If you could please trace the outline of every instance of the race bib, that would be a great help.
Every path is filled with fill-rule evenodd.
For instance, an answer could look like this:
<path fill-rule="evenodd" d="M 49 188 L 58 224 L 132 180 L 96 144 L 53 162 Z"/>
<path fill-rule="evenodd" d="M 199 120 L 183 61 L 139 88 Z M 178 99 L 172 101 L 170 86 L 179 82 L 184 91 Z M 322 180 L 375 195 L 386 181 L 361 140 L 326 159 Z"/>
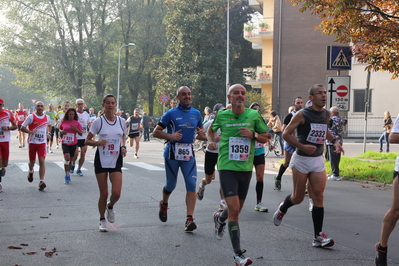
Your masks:
<path fill-rule="evenodd" d="M 311 123 L 310 126 L 311 128 L 306 140 L 309 142 L 317 144 L 324 144 L 327 134 L 327 124 L 323 124 Z"/>
<path fill-rule="evenodd" d="M 230 137 L 229 140 L 229 158 L 230 160 L 243 161 L 247 161 L 249 157 L 250 149 L 251 142 L 250 139 L 241 137 Z"/>
<path fill-rule="evenodd" d="M 18 121 L 24 121 L 25 117 L 24 115 L 18 115 Z"/>
<path fill-rule="evenodd" d="M 107 141 L 106 145 L 102 146 L 102 151 L 101 151 L 104 156 L 117 156 L 119 155 L 120 147 L 119 143 L 119 139 L 106 139 Z"/>
<path fill-rule="evenodd" d="M 86 134 L 87 132 L 87 126 L 82 126 L 82 134 Z"/>
<path fill-rule="evenodd" d="M 69 145 L 73 144 L 74 139 L 74 135 L 76 135 L 72 133 L 68 133 L 64 135 L 63 138 L 63 142 L 64 144 Z"/>
<path fill-rule="evenodd" d="M 138 129 L 138 125 L 140 124 L 136 123 L 132 123 L 131 126 L 131 130 L 137 130 Z"/>
<path fill-rule="evenodd" d="M 175 160 L 188 161 L 193 157 L 192 145 L 188 143 L 175 143 Z"/>
<path fill-rule="evenodd" d="M 255 148 L 262 148 L 264 144 L 259 142 L 255 141 Z"/>

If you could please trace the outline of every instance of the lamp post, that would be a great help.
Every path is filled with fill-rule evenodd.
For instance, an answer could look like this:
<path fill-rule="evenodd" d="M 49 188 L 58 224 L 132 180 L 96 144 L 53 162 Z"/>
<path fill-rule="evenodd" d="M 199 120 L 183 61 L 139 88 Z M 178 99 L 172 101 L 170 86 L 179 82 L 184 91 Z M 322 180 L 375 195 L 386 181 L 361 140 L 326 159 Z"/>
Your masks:
<path fill-rule="evenodd" d="M 229 90 L 229 29 L 230 31 L 229 26 L 229 0 L 227 0 L 227 32 L 226 36 L 227 40 L 226 55 L 226 108 L 229 102 L 229 101 L 227 97 Z"/>
<path fill-rule="evenodd" d="M 118 58 L 118 69 L 117 86 L 117 110 L 119 110 L 120 93 L 120 65 L 121 53 L 121 49 L 124 47 L 133 46 L 136 44 L 132 43 L 122 45 L 119 49 Z"/>

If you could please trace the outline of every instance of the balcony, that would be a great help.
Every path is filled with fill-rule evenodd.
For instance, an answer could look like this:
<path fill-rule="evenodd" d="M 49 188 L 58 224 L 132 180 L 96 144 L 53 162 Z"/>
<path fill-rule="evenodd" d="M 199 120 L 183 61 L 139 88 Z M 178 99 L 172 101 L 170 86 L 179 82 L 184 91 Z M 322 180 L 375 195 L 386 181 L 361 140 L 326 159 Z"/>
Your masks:
<path fill-rule="evenodd" d="M 243 70 L 245 79 L 246 79 L 246 84 L 255 86 L 258 85 L 267 84 L 271 84 L 272 82 L 272 65 L 267 65 L 263 66 L 258 66 L 255 68 L 246 68 Z"/>
<path fill-rule="evenodd" d="M 274 19 L 272 18 L 266 18 L 262 20 L 264 21 L 259 21 L 255 22 L 253 21 L 249 23 L 244 25 L 244 38 L 249 41 L 255 43 L 260 43 L 265 39 L 273 39 L 273 33 Z"/>

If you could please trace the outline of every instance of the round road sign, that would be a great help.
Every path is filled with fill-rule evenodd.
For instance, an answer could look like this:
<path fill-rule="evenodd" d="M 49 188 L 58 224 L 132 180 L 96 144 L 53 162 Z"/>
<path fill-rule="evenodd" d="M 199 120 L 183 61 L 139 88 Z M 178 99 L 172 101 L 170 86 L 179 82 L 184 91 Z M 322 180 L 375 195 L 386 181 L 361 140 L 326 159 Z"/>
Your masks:
<path fill-rule="evenodd" d="M 162 103 L 166 103 L 169 99 L 169 98 L 166 94 L 162 94 L 160 97 L 160 100 Z"/>
<path fill-rule="evenodd" d="M 348 88 L 346 86 L 342 85 L 338 87 L 337 87 L 336 91 L 337 95 L 341 97 L 345 97 L 348 93 Z"/>

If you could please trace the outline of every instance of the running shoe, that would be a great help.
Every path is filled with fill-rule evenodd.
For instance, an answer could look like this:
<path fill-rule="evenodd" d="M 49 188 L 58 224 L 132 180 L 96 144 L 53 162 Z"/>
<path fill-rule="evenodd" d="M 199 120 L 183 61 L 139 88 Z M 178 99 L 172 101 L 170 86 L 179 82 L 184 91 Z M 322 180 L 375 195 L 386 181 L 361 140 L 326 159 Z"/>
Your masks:
<path fill-rule="evenodd" d="M 66 183 L 70 183 L 71 181 L 71 179 L 69 175 L 68 175 L 64 177 L 64 182 Z"/>
<path fill-rule="evenodd" d="M 336 176 L 332 175 L 327 178 L 329 180 L 335 181 L 339 181 L 342 179 L 338 176 Z"/>
<path fill-rule="evenodd" d="M 314 204 L 312 198 L 309 198 L 309 211 L 312 212 Z"/>
<path fill-rule="evenodd" d="M 109 228 L 107 226 L 107 222 L 104 218 L 103 220 L 100 220 L 99 225 L 99 231 L 104 232 L 108 232 L 109 230 Z"/>
<path fill-rule="evenodd" d="M 193 218 L 192 217 L 188 217 L 185 223 L 185 230 L 186 232 L 190 232 L 194 231 L 197 227 L 195 223 Z"/>
<path fill-rule="evenodd" d="M 76 174 L 79 176 L 83 176 L 83 174 L 81 170 L 82 169 L 77 169 Z"/>
<path fill-rule="evenodd" d="M 281 180 L 277 180 L 275 176 L 275 190 L 280 191 L 281 191 Z"/>
<path fill-rule="evenodd" d="M 27 178 L 30 183 L 33 182 L 33 176 L 34 172 L 31 172 L 29 171 Z"/>
<path fill-rule="evenodd" d="M 22 148 L 22 145 L 19 145 L 18 148 Z"/>
<path fill-rule="evenodd" d="M 236 265 L 240 266 L 244 266 L 252 264 L 252 260 L 250 258 L 246 257 L 243 255 L 246 251 L 247 250 L 242 250 L 238 252 L 234 255 L 234 260 L 236 264 Z"/>
<path fill-rule="evenodd" d="M 0 171 L 0 176 L 3 177 L 4 177 L 6 173 L 6 169 L 4 168 L 3 167 Z"/>
<path fill-rule="evenodd" d="M 69 172 L 72 173 L 74 173 L 75 165 L 72 165 Z"/>
<path fill-rule="evenodd" d="M 200 185 L 197 192 L 197 199 L 201 201 L 202 200 L 204 196 L 204 192 L 205 188 L 202 188 Z"/>
<path fill-rule="evenodd" d="M 41 191 L 45 190 L 43 189 L 47 187 L 46 186 L 45 182 L 41 181 L 39 183 L 39 190 Z"/>
<path fill-rule="evenodd" d="M 56 145 L 56 149 L 59 149 L 59 145 Z"/>
<path fill-rule="evenodd" d="M 0 194 L 2 191 L 2 184 L 0 182 Z"/>
<path fill-rule="evenodd" d="M 222 239 L 224 235 L 224 228 L 226 224 L 227 223 L 223 223 L 219 222 L 219 220 L 220 212 L 215 212 L 213 216 L 214 218 L 214 222 L 215 226 L 214 228 L 214 232 L 216 239 L 221 240 L 223 240 Z"/>
<path fill-rule="evenodd" d="M 134 154 L 134 158 L 138 159 L 139 158 L 137 154 L 138 153 Z"/>
<path fill-rule="evenodd" d="M 375 266 L 386 266 L 387 264 L 387 251 L 383 251 L 378 249 L 380 243 L 376 243 L 375 246 L 376 251 L 377 253 L 375 257 Z"/>
<path fill-rule="evenodd" d="M 167 213 L 168 205 L 164 205 L 162 200 L 159 204 L 160 208 L 159 213 L 159 218 L 162 222 L 166 222 L 167 220 Z"/>
<path fill-rule="evenodd" d="M 277 227 L 278 226 L 280 225 L 283 218 L 286 213 L 284 213 L 280 211 L 280 207 L 283 205 L 284 201 L 281 201 L 279 205 L 277 210 L 276 211 L 273 216 L 274 223 Z"/>
<path fill-rule="evenodd" d="M 268 212 L 268 209 L 264 206 L 263 206 L 262 202 L 259 202 L 255 207 L 255 211 L 264 212 Z"/>
<path fill-rule="evenodd" d="M 50 147 L 49 152 L 52 153 L 53 153 L 52 149 Z"/>
<path fill-rule="evenodd" d="M 110 223 L 114 223 L 115 221 L 115 213 L 114 209 L 109 209 L 108 206 L 109 202 L 108 202 L 106 210 L 107 212 L 107 219 Z"/>
<path fill-rule="evenodd" d="M 320 232 L 319 234 L 320 235 L 315 238 L 314 239 L 312 245 L 314 247 L 318 247 L 322 248 L 326 247 L 330 247 L 334 245 L 334 240 L 332 238 L 328 238 L 324 233 Z"/>

